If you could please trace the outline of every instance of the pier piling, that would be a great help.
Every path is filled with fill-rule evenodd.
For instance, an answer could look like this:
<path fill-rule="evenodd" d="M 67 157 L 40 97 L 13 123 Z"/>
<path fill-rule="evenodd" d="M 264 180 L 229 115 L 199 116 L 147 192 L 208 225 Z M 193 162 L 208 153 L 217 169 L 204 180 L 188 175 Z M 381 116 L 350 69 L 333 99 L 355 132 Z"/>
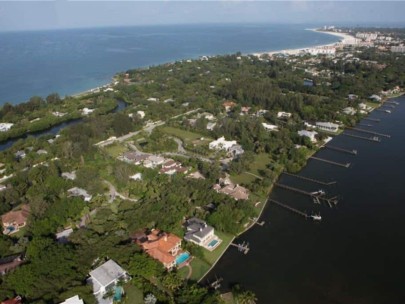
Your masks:
<path fill-rule="evenodd" d="M 363 119 L 366 120 L 367 120 L 375 122 L 380 122 L 380 119 L 370 118 L 367 117 Z"/>
<path fill-rule="evenodd" d="M 354 138 L 366 140 L 374 142 L 381 142 L 380 138 L 376 136 L 370 137 L 366 137 L 353 134 L 349 133 L 342 133 L 342 135 L 352 137 Z"/>
<path fill-rule="evenodd" d="M 353 127 L 354 128 L 350 127 L 347 127 L 347 129 L 353 130 L 359 132 L 367 133 L 369 134 L 376 135 L 388 138 L 392 137 L 390 135 L 376 132 L 362 129 Z"/>
<path fill-rule="evenodd" d="M 320 161 L 334 165 L 342 167 L 348 168 L 350 167 L 350 163 L 340 163 L 332 161 L 317 157 L 313 156 L 312 156 L 309 158 Z"/>
<path fill-rule="evenodd" d="M 337 197 L 329 198 L 325 197 L 324 194 L 325 194 L 322 190 L 314 192 L 310 192 L 289 186 L 283 184 L 275 183 L 275 186 L 288 190 L 305 195 L 310 197 L 315 200 L 313 201 L 316 203 L 320 203 L 320 200 L 329 204 L 329 206 L 332 206 L 332 202 L 335 206 L 338 202 Z"/>
<path fill-rule="evenodd" d="M 293 212 L 306 218 L 310 217 L 309 216 L 309 215 L 304 212 L 301 211 L 285 204 L 272 199 L 269 199 L 269 201 L 286 209 Z"/>
<path fill-rule="evenodd" d="M 325 182 L 318 180 L 306 177 L 300 175 L 296 175 L 291 173 L 285 172 L 283 172 L 283 174 L 294 177 L 300 179 L 308 181 L 322 185 L 328 186 L 334 184 L 336 184 L 336 181 L 329 182 Z"/>
<path fill-rule="evenodd" d="M 337 147 L 328 145 L 327 147 L 325 144 L 324 148 L 325 148 L 341 152 L 350 154 L 355 155 L 357 155 L 357 150 L 350 150 Z"/>

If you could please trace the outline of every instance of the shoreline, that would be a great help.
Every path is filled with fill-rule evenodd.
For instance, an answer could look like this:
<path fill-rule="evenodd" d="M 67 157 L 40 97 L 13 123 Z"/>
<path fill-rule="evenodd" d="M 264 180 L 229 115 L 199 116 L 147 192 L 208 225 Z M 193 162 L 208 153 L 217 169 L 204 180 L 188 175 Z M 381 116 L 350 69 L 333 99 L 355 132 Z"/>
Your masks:
<path fill-rule="evenodd" d="M 346 33 L 327 32 L 316 29 L 305 29 L 307 30 L 315 32 L 334 36 L 342 38 L 340 40 L 340 41 L 332 43 L 327 44 L 315 45 L 306 47 L 290 49 L 285 49 L 276 51 L 262 52 L 261 52 L 254 53 L 250 54 L 258 57 L 265 55 L 271 56 L 276 54 L 293 55 L 297 55 L 304 51 L 309 49 L 312 48 L 321 48 L 325 47 L 338 46 L 339 44 L 347 42 L 349 40 L 353 39 L 353 36 L 350 35 Z"/>

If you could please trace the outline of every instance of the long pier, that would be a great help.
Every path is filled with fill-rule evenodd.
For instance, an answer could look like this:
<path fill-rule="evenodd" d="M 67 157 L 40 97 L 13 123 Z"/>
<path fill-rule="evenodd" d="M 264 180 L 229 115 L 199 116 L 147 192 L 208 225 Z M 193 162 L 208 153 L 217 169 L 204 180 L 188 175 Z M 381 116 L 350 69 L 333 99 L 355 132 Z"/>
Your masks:
<path fill-rule="evenodd" d="M 380 119 L 370 118 L 367 117 L 363 119 L 366 120 L 376 122 L 380 122 L 381 120 Z"/>
<path fill-rule="evenodd" d="M 269 199 L 269 201 L 286 209 L 293 212 L 306 218 L 310 217 L 309 216 L 309 215 L 304 212 L 301 211 L 285 204 L 272 199 Z"/>
<path fill-rule="evenodd" d="M 355 155 L 357 155 L 357 150 L 350 150 L 337 147 L 328 145 L 326 146 L 325 144 L 324 148 L 325 148 L 341 152 L 350 154 Z"/>
<path fill-rule="evenodd" d="M 385 101 L 384 103 L 392 104 L 395 105 L 399 105 L 399 102 L 393 101 Z"/>
<path fill-rule="evenodd" d="M 336 181 L 329 182 L 325 182 L 318 180 L 306 177 L 299 175 L 292 174 L 287 172 L 283 172 L 283 174 L 294 177 L 300 179 L 308 181 L 322 185 L 328 186 L 334 184 L 336 184 Z"/>
<path fill-rule="evenodd" d="M 383 112 L 387 113 L 388 114 L 392 113 L 388 110 L 380 109 L 376 109 L 376 111 Z"/>
<path fill-rule="evenodd" d="M 350 163 L 341 163 L 332 161 L 317 157 L 313 156 L 312 156 L 309 158 L 320 161 L 334 165 L 342 167 L 348 168 L 350 167 Z"/>
<path fill-rule="evenodd" d="M 373 125 L 369 124 L 359 123 L 360 126 L 371 127 L 373 127 Z"/>
<path fill-rule="evenodd" d="M 392 137 L 390 135 L 376 132 L 362 129 L 354 127 L 347 127 L 347 129 L 353 130 L 359 132 L 367 133 L 369 134 L 376 135 L 388 138 Z"/>
<path fill-rule="evenodd" d="M 393 109 L 397 108 L 393 105 L 388 105 L 384 104 L 380 107 L 388 107 L 392 109 Z"/>
<path fill-rule="evenodd" d="M 366 137 L 353 134 L 347 133 L 342 133 L 342 135 L 351 137 L 361 139 L 370 141 L 375 142 L 381 142 L 380 138 L 376 137 L 377 136 L 371 137 Z"/>
<path fill-rule="evenodd" d="M 275 186 L 288 190 L 305 195 L 311 197 L 314 201 L 315 202 L 319 203 L 317 202 L 323 201 L 329 204 L 329 206 L 332 206 L 332 202 L 335 206 L 338 202 L 337 197 L 329 198 L 324 197 L 323 194 L 320 193 L 320 191 L 314 192 L 309 192 L 296 188 L 289 186 L 283 184 L 275 183 Z"/>
<path fill-rule="evenodd" d="M 249 243 L 242 242 L 244 243 L 240 244 L 235 244 L 233 243 L 229 244 L 237 248 L 239 252 L 241 252 L 245 254 L 247 254 L 248 253 L 250 249 L 249 247 Z"/>

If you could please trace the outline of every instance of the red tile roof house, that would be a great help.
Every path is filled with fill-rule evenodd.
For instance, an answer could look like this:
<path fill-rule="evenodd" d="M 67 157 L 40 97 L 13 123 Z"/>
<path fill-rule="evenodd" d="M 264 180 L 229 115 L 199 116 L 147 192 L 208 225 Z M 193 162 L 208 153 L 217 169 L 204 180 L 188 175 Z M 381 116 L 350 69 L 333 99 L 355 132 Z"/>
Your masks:
<path fill-rule="evenodd" d="M 181 244 L 182 240 L 178 237 L 176 235 L 159 231 L 161 230 L 153 229 L 150 234 L 141 233 L 136 234 L 133 238 L 138 245 L 149 255 L 163 264 L 165 268 L 169 270 L 176 267 L 176 258 L 181 252 Z"/>
<path fill-rule="evenodd" d="M 3 229 L 3 234 L 12 234 L 18 232 L 22 227 L 26 226 L 26 224 L 29 214 L 29 206 L 27 205 L 21 205 L 21 210 L 15 211 L 14 210 L 2 215 L 1 217 L 4 230 Z"/>
<path fill-rule="evenodd" d="M 1 302 L 1 304 L 22 304 L 22 298 L 19 296 L 16 297 L 12 299 L 6 300 Z"/>
<path fill-rule="evenodd" d="M 172 175 L 176 173 L 187 173 L 188 169 L 182 167 L 181 163 L 175 161 L 171 159 L 167 159 L 162 165 L 162 168 L 160 169 L 160 173 L 169 174 L 167 175 Z"/>

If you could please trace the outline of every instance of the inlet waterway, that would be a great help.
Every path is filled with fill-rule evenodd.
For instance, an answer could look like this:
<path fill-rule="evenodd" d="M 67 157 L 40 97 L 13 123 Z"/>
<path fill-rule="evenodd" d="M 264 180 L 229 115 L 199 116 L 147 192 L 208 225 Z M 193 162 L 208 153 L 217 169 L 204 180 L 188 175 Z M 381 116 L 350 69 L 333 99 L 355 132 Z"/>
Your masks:
<path fill-rule="evenodd" d="M 76 119 L 75 119 L 63 122 L 46 129 L 39 131 L 24 134 L 24 135 L 14 138 L 1 142 L 0 143 L 0 151 L 3 151 L 9 148 L 17 142 L 18 140 L 26 138 L 29 136 L 39 137 L 40 136 L 50 135 L 54 135 L 58 134 L 61 130 L 65 128 L 76 124 L 83 121 L 83 118 L 78 118 Z M 117 100 L 117 105 L 112 112 L 115 113 L 119 112 L 126 108 L 128 104 L 121 100 Z"/>
<path fill-rule="evenodd" d="M 260 303 L 284 304 L 313 303 L 354 303 L 358 304 L 405 303 L 405 293 L 403 285 L 403 271 L 405 267 L 405 251 L 403 241 L 405 237 L 405 96 L 393 99 L 401 103 L 390 114 L 374 111 L 369 117 L 382 119 L 378 122 L 362 121 L 372 125 L 368 130 L 392 135 L 391 138 L 382 138 L 380 143 L 338 135 L 329 144 L 339 147 L 358 150 L 357 156 L 326 149 L 320 150 L 315 156 L 343 163 L 350 162 L 352 166 L 348 169 L 309 159 L 308 165 L 298 174 L 324 181 L 338 181 L 334 186 L 323 186 L 289 176 L 281 176 L 279 182 L 294 187 L 311 191 L 322 189 L 326 191 L 328 196 L 339 195 L 339 203 L 332 209 L 327 204 L 317 205 L 308 197 L 275 187 L 269 197 L 303 211 L 321 213 L 322 222 L 314 222 L 271 203 L 267 204 L 260 220 L 264 220 L 266 224 L 262 227 L 257 225 L 239 237 L 236 242 L 248 241 L 251 248 L 247 255 L 240 254 L 235 247 L 230 247 L 207 277 L 211 282 L 217 277 L 223 277 L 222 287 L 224 291 L 237 282 L 256 293 Z M 368 134 L 346 131 L 369 137 Z"/>

